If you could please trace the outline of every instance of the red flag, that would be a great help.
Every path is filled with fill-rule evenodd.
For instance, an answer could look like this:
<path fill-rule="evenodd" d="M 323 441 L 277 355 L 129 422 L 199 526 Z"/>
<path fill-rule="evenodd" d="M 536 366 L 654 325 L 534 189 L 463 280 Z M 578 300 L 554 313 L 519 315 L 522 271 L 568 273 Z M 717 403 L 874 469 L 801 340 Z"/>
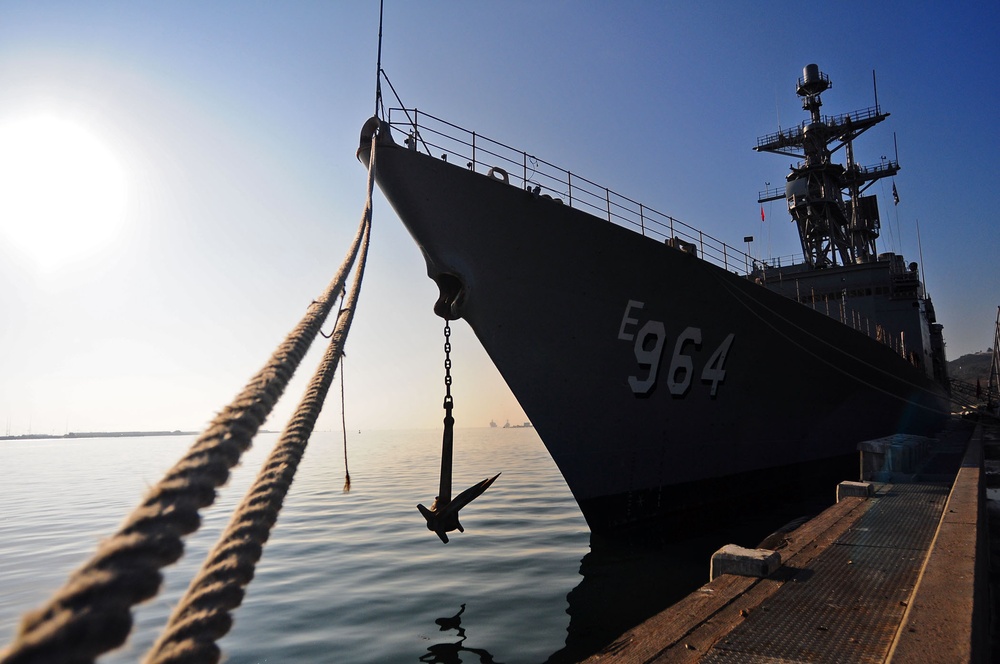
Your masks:
<path fill-rule="evenodd" d="M 765 220 L 765 214 L 763 206 L 761 204 L 761 221 L 764 222 Z"/>

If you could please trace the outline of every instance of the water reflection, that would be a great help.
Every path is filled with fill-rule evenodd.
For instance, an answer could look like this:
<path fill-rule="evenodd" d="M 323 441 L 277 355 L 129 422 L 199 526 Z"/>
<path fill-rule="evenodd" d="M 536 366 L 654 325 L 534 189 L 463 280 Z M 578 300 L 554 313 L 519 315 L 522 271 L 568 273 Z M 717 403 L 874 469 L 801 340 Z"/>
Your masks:
<path fill-rule="evenodd" d="M 477 657 L 480 664 L 499 664 L 489 652 L 484 649 L 464 647 L 466 632 L 461 623 L 461 617 L 467 605 L 463 603 L 458 612 L 454 616 L 435 619 L 440 631 L 448 631 L 455 630 L 459 639 L 456 643 L 441 643 L 433 645 L 427 648 L 428 652 L 420 657 L 418 661 L 434 664 L 460 664 L 465 661 L 474 661 L 461 659 L 462 653 L 469 653 Z"/>
<path fill-rule="evenodd" d="M 661 545 L 651 542 L 622 542 L 591 535 L 591 550 L 581 561 L 580 572 L 584 579 L 567 596 L 570 621 L 567 631 L 566 646 L 547 660 L 549 664 L 561 664 L 581 661 L 629 629 L 666 608 L 707 581 L 709 555 L 718 548 L 714 540 L 692 541 Z"/>
<path fill-rule="evenodd" d="M 771 534 L 785 531 L 805 516 L 817 514 L 831 503 L 828 495 L 813 495 L 791 502 L 773 503 L 760 507 L 751 514 L 741 511 L 716 521 L 711 528 L 686 532 L 652 529 L 609 538 L 591 534 L 591 549 L 581 561 L 580 573 L 584 579 L 567 595 L 570 620 L 565 647 L 550 656 L 546 664 L 564 664 L 584 660 L 630 629 L 675 603 L 709 581 L 710 555 L 728 542 L 750 547 L 757 547 Z"/>

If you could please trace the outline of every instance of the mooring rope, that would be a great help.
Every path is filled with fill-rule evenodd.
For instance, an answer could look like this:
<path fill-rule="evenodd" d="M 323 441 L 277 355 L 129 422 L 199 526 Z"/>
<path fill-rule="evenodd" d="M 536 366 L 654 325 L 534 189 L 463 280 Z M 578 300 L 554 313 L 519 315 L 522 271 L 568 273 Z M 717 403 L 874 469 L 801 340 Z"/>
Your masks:
<path fill-rule="evenodd" d="M 156 484 L 113 536 L 101 543 L 93 557 L 74 572 L 45 605 L 25 614 L 13 642 L 0 653 L 0 664 L 79 664 L 93 662 L 97 656 L 121 645 L 130 633 L 132 624 L 131 607 L 156 595 L 162 582 L 160 569 L 177 561 L 183 553 L 183 537 L 196 531 L 200 525 L 199 510 L 214 503 L 217 488 L 228 480 L 230 469 L 236 465 L 278 400 L 335 303 L 370 226 L 374 168 L 369 169 L 365 213 L 346 259 L 321 296 L 309 306 L 304 316 L 238 396 L 217 415 L 180 461 Z M 375 137 L 370 164 L 374 164 Z"/>
<path fill-rule="evenodd" d="M 261 557 L 263 545 L 268 539 L 305 449 L 334 377 L 355 310 L 366 261 L 370 229 L 370 223 L 366 229 L 353 285 L 326 351 L 295 413 L 283 432 L 252 486 L 234 512 L 225 530 L 176 607 L 159 639 L 143 660 L 145 664 L 215 663 L 222 653 L 215 642 L 230 631 L 232 623 L 230 612 L 241 604 L 245 588 L 253 578 L 256 564 Z"/>
<path fill-rule="evenodd" d="M 340 380 L 341 414 L 343 441 L 345 479 L 343 490 L 344 493 L 348 493 L 351 488 L 351 481 L 348 464 L 348 450 L 347 441 L 346 418 L 345 396 L 344 383 L 344 367 L 341 365 Z"/>

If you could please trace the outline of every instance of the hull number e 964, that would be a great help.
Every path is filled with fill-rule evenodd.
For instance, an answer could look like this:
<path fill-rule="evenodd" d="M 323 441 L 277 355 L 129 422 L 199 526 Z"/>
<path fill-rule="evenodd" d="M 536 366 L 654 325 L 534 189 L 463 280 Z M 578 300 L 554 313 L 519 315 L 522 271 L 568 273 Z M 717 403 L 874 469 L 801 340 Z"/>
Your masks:
<path fill-rule="evenodd" d="M 634 354 L 640 369 L 645 371 L 645 376 L 628 376 L 628 383 L 634 394 L 641 396 L 650 394 L 656 386 L 663 352 L 667 340 L 664 323 L 660 321 L 646 320 L 640 327 L 638 318 L 630 317 L 644 307 L 644 302 L 628 300 L 619 330 L 618 340 L 634 342 Z M 666 380 L 666 387 L 674 397 L 684 397 L 689 392 L 695 370 L 693 352 L 702 349 L 702 331 L 700 327 L 688 326 L 680 333 L 675 341 Z M 726 374 L 725 362 L 735 334 L 730 332 L 709 358 L 701 372 L 700 381 L 709 386 L 709 396 L 716 397 L 719 385 L 724 382 Z"/>

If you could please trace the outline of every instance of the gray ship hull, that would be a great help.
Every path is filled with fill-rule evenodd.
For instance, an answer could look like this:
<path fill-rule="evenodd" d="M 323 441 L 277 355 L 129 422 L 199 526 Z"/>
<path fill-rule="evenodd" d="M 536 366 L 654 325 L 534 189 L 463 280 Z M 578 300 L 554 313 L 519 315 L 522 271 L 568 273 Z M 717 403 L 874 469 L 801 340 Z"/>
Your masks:
<path fill-rule="evenodd" d="M 431 279 L 462 285 L 456 313 L 467 321 L 531 420 L 595 532 L 650 518 L 685 513 L 731 497 L 729 489 L 807 469 L 830 468 L 832 460 L 856 459 L 857 442 L 898 432 L 927 433 L 948 414 L 944 391 L 892 349 L 819 312 L 693 256 L 579 210 L 469 170 L 380 139 L 375 180 L 423 252 Z M 368 161 L 364 144 L 358 155 Z"/>

